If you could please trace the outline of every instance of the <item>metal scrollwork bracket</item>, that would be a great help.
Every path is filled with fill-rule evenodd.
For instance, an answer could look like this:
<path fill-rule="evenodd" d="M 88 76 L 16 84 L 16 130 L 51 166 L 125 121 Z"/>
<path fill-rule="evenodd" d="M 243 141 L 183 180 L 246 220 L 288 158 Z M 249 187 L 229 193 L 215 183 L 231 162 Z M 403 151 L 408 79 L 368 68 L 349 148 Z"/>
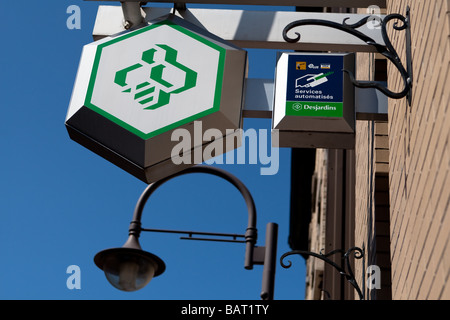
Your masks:
<path fill-rule="evenodd" d="M 360 39 L 377 50 L 377 52 L 384 56 L 393 63 L 400 73 L 404 84 L 403 89 L 399 92 L 394 92 L 385 87 L 381 84 L 377 82 L 367 81 L 358 81 L 352 73 L 347 70 L 342 70 L 348 74 L 352 82 L 356 87 L 363 88 L 375 88 L 387 96 L 394 99 L 400 99 L 407 97 L 410 106 L 412 99 L 412 65 L 411 42 L 411 30 L 410 9 L 408 6 L 406 16 L 398 14 L 391 14 L 382 19 L 378 27 L 381 31 L 383 40 L 385 44 L 380 44 L 368 36 L 357 29 L 361 27 L 374 19 L 373 16 L 368 16 L 353 24 L 347 24 L 348 18 L 344 19 L 342 24 L 330 21 L 317 19 L 307 19 L 295 21 L 287 25 L 283 31 L 283 37 L 286 42 L 295 43 L 299 41 L 301 37 L 299 33 L 295 31 L 296 37 L 292 38 L 288 36 L 288 32 L 292 29 L 300 26 L 313 25 L 328 27 L 340 30 L 350 34 Z M 393 28 L 397 31 L 405 30 L 406 34 L 406 54 L 407 66 L 405 68 L 397 52 L 390 41 L 387 31 L 387 24 L 393 20 L 398 20 L 402 22 L 399 26 L 398 21 L 394 22 Z"/>
<path fill-rule="evenodd" d="M 321 260 L 334 267 L 356 290 L 359 296 L 360 300 L 365 300 L 364 291 L 364 276 L 362 280 L 363 288 L 362 290 L 356 280 L 349 259 L 353 251 L 354 259 L 363 259 L 363 270 L 364 268 L 364 250 L 358 247 L 354 247 L 345 252 L 343 249 L 334 250 L 326 254 L 321 253 L 316 253 L 307 251 L 297 250 L 285 253 L 281 256 L 280 261 L 281 266 L 287 269 L 292 266 L 292 262 L 290 260 L 286 265 L 283 261 L 286 257 L 292 255 L 296 254 L 303 255 L 312 256 Z M 343 254 L 342 258 L 344 262 L 341 266 L 330 259 L 329 257 L 338 253 Z"/>

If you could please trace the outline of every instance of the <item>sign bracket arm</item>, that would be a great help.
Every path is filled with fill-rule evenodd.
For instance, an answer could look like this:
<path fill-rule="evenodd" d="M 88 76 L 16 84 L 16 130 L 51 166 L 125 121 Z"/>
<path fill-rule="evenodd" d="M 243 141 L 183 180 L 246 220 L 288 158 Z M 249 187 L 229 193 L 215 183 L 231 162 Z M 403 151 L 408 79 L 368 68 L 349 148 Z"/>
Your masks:
<path fill-rule="evenodd" d="M 283 31 L 283 37 L 286 42 L 295 43 L 299 41 L 302 35 L 295 31 L 296 36 L 292 38 L 288 36 L 288 32 L 292 29 L 301 26 L 312 25 L 328 27 L 340 30 L 350 34 L 360 39 L 376 49 L 377 52 L 384 56 L 393 63 L 400 73 L 403 80 L 404 86 L 400 92 L 393 92 L 378 82 L 364 81 L 360 81 L 356 80 L 352 72 L 343 69 L 349 76 L 352 83 L 359 88 L 374 88 L 380 91 L 385 95 L 394 99 L 401 99 L 406 97 L 410 106 L 412 102 L 412 65 L 411 42 L 411 30 L 410 9 L 408 6 L 406 16 L 398 14 L 391 14 L 387 16 L 382 20 L 379 20 L 379 25 L 375 27 L 380 29 L 385 45 L 380 44 L 365 34 L 356 29 L 376 19 L 372 16 L 368 16 L 353 24 L 347 24 L 348 17 L 341 23 L 317 19 L 307 19 L 295 21 L 286 26 Z M 403 23 L 400 26 L 396 21 L 392 27 L 397 31 L 406 30 L 406 57 L 407 67 L 404 66 L 397 52 L 390 41 L 387 31 L 387 24 L 393 20 L 399 20 Z"/>

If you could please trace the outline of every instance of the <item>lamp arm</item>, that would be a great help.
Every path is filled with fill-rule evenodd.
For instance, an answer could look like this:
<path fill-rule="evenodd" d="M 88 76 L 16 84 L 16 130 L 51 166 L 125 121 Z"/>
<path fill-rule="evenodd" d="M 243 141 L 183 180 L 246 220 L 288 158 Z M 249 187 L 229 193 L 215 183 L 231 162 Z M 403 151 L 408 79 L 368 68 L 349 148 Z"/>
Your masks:
<path fill-rule="evenodd" d="M 129 229 L 129 234 L 139 237 L 141 230 L 141 220 L 144 207 L 149 198 L 153 193 L 157 189 L 166 182 L 176 177 L 191 173 L 205 173 L 220 177 L 229 182 L 239 190 L 245 200 L 248 212 L 248 226 L 245 234 L 246 246 L 245 263 L 244 267 L 247 269 L 253 269 L 253 251 L 257 240 L 256 217 L 256 208 L 253 198 L 245 185 L 237 178 L 226 171 L 210 166 L 200 165 L 198 166 L 191 167 L 162 179 L 150 184 L 141 195 L 136 205 L 131 223 Z"/>

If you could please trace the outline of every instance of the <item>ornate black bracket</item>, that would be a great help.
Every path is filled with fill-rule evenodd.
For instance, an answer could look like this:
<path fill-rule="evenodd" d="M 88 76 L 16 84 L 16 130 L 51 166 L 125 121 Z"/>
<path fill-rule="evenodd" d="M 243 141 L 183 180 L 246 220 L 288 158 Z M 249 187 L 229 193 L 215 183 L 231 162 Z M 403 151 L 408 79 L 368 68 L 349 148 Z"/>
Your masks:
<path fill-rule="evenodd" d="M 359 296 L 360 300 L 364 300 L 364 286 L 362 291 L 356 280 L 349 260 L 352 252 L 355 259 L 363 259 L 363 270 L 364 268 L 364 250 L 358 247 L 354 247 L 346 251 L 339 249 L 330 252 L 326 254 L 320 253 L 309 252 L 307 251 L 297 250 L 285 253 L 281 256 L 280 261 L 281 266 L 285 268 L 289 268 L 292 266 L 292 262 L 290 260 L 286 265 L 283 261 L 286 257 L 292 255 L 296 254 L 303 255 L 312 256 L 322 260 L 328 264 L 334 267 L 356 290 Z M 338 253 L 343 254 L 342 258 L 344 262 L 342 266 L 329 259 L 330 256 L 337 254 Z M 364 285 L 364 277 L 363 279 L 363 287 Z"/>
<path fill-rule="evenodd" d="M 300 26 L 313 25 L 328 27 L 340 30 L 350 34 L 360 39 L 373 47 L 381 54 L 391 61 L 401 74 L 404 84 L 403 90 L 399 92 L 394 92 L 377 82 L 365 81 L 358 81 L 352 73 L 347 70 L 342 70 L 349 75 L 352 82 L 356 87 L 363 88 L 376 88 L 388 97 L 395 99 L 400 99 L 407 97 L 409 103 L 411 106 L 412 94 L 412 66 L 411 43 L 411 30 L 410 9 L 408 6 L 406 16 L 398 14 L 391 14 L 386 16 L 383 20 L 379 21 L 380 25 L 376 28 L 380 28 L 385 45 L 380 44 L 365 34 L 356 29 L 374 20 L 374 16 L 368 16 L 356 23 L 352 24 L 347 24 L 348 18 L 344 19 L 342 24 L 330 21 L 315 19 L 307 19 L 295 21 L 287 25 L 283 31 L 283 37 L 286 42 L 294 43 L 299 41 L 301 37 L 299 33 L 295 31 L 296 37 L 291 38 L 286 34 L 292 29 Z M 399 26 L 397 21 L 394 23 L 393 28 L 398 31 L 406 30 L 406 51 L 407 67 L 405 68 L 398 54 L 392 44 L 387 33 L 387 25 L 391 20 L 399 20 L 403 23 Z"/>

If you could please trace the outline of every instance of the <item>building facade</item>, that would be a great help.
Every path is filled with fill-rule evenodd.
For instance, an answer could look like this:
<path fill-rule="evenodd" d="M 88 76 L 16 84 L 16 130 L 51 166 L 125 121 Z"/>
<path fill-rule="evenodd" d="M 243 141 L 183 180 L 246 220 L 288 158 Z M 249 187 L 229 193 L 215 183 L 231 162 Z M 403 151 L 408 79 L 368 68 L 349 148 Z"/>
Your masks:
<path fill-rule="evenodd" d="M 351 259 L 356 280 L 364 293 L 364 299 L 450 299 L 450 153 L 449 149 L 450 123 L 449 107 L 450 99 L 449 69 L 450 65 L 450 3 L 446 0 L 388 0 L 385 8 L 381 8 L 384 14 L 398 13 L 405 16 L 408 6 L 411 12 L 412 93 L 411 106 L 406 98 L 398 100 L 389 99 L 388 118 L 383 121 L 357 121 L 355 150 L 317 150 L 313 152 L 301 149 L 293 149 L 291 162 L 296 163 L 298 157 L 307 158 L 312 168 L 303 178 L 310 179 L 310 184 L 300 185 L 293 180 L 292 191 L 294 200 L 299 191 L 311 190 L 311 203 L 300 207 L 293 199 L 291 211 L 291 229 L 290 244 L 293 249 L 327 253 L 335 249 L 348 249 L 356 246 L 364 250 L 364 259 Z M 332 267 L 318 259 L 304 255 L 307 262 L 306 299 L 358 299 L 355 290 Z M 372 53 L 357 53 L 357 80 L 367 80 L 386 81 L 391 91 L 401 91 L 402 79 L 397 69 L 381 55 Z M 389 36 L 402 61 L 406 61 L 406 41 L 405 32 L 395 30 L 392 22 L 388 27 Z M 306 231 L 307 237 L 298 236 L 300 230 Z M 309 214 L 303 213 L 303 219 L 296 213 L 309 210 Z M 336 263 L 342 263 L 340 257 L 332 257 Z M 362 7 L 361 14 L 368 9 Z"/>

